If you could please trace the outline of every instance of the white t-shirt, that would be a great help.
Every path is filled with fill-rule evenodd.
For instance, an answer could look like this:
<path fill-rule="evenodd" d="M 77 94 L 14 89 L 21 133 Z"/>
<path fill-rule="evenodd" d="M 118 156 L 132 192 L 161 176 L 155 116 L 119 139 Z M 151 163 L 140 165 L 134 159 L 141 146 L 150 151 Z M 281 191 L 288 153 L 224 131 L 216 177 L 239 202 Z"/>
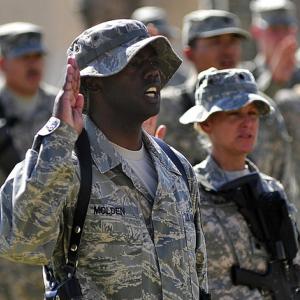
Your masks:
<path fill-rule="evenodd" d="M 142 148 L 136 151 L 129 150 L 113 143 L 112 143 L 114 147 L 123 158 L 130 166 L 134 170 L 136 174 L 141 180 L 145 187 L 148 191 L 154 200 L 156 192 L 158 181 L 157 174 L 152 160 L 148 152 L 142 143 Z"/>

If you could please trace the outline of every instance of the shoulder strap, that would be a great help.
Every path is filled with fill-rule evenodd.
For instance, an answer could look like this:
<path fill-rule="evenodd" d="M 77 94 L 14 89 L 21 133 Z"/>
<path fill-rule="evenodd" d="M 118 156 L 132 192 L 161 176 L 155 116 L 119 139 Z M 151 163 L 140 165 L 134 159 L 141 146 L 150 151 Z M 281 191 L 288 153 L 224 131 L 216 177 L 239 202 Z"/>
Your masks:
<path fill-rule="evenodd" d="M 79 246 L 85 220 L 91 193 L 92 179 L 92 160 L 91 156 L 89 138 L 84 128 L 77 141 L 76 140 L 75 151 L 79 160 L 81 179 L 80 188 L 79 190 L 77 202 L 74 214 L 72 230 L 68 249 L 67 264 L 75 268 L 77 263 Z"/>
<path fill-rule="evenodd" d="M 189 190 L 188 178 L 185 170 L 183 165 L 178 157 L 168 144 L 166 143 L 162 140 L 153 136 L 152 137 L 161 148 L 167 155 L 175 165 L 180 172 Z"/>

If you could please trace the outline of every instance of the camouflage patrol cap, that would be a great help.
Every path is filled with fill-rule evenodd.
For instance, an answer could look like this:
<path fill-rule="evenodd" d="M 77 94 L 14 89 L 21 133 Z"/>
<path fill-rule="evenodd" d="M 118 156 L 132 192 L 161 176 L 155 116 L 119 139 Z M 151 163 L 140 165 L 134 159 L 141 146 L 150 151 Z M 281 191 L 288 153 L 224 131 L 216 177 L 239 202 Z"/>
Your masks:
<path fill-rule="evenodd" d="M 165 35 L 168 37 L 175 37 L 178 30 L 177 31 L 175 27 L 169 25 L 167 21 L 167 15 L 165 10 L 159 7 L 151 6 L 145 6 L 138 8 L 132 13 L 131 18 L 137 20 L 141 21 L 143 23 L 147 26 L 149 24 L 153 24 L 158 30 L 160 34 Z"/>
<path fill-rule="evenodd" d="M 184 17 L 183 24 L 182 37 L 184 45 L 188 45 L 193 39 L 198 38 L 204 38 L 226 34 L 235 34 L 242 38 L 249 38 L 249 33 L 241 28 L 239 17 L 234 14 L 226 11 L 220 10 L 198 10 L 192 12 L 188 14 Z"/>
<path fill-rule="evenodd" d="M 144 24 L 140 21 L 127 19 L 120 19 L 101 23 L 85 31 L 74 40 L 68 50 L 68 55 L 74 56 L 79 66 L 81 77 L 91 76 L 92 77 L 107 77 L 118 73 L 123 70 L 134 56 L 145 46 L 150 45 L 154 48 L 157 54 L 162 75 L 162 84 L 165 85 L 175 72 L 181 63 L 181 59 L 177 55 L 170 44 L 167 38 L 160 36 L 156 36 L 150 37 Z"/>
<path fill-rule="evenodd" d="M 40 27 L 34 24 L 22 22 L 14 22 L 12 23 L 8 23 L 0 26 L 0 41 L 1 55 L 2 55 L 8 58 L 13 58 L 21 56 L 32 53 L 45 53 L 45 49 L 42 40 L 42 31 Z"/>
<path fill-rule="evenodd" d="M 297 20 L 295 14 L 296 9 L 294 3 L 289 0 L 271 0 L 273 1 L 265 0 L 256 0 L 250 2 L 250 8 L 252 12 L 252 23 L 256 25 L 261 27 L 265 27 L 277 25 L 297 26 Z"/>
<path fill-rule="evenodd" d="M 237 110 L 251 103 L 255 103 L 261 115 L 271 112 L 271 106 L 267 99 L 259 94 L 255 80 L 251 72 L 244 69 L 230 69 L 218 70 L 215 68 L 211 68 L 202 72 L 198 76 L 198 80 L 195 94 L 196 104 L 180 117 L 180 123 L 185 124 L 205 121 L 209 116 L 217 112 Z"/>

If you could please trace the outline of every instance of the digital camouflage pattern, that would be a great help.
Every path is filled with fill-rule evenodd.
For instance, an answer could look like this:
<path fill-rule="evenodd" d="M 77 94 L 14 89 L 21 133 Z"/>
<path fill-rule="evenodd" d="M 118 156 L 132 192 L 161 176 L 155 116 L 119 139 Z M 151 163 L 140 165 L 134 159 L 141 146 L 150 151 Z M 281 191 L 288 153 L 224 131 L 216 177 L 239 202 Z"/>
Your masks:
<path fill-rule="evenodd" d="M 200 207 L 203 223 L 203 229 L 206 241 L 208 266 L 208 275 L 210 292 L 213 300 L 228 300 L 253 299 L 257 300 L 264 299 L 271 299 L 270 295 L 266 291 L 264 295 L 256 289 L 251 289 L 245 286 L 240 285 L 234 286 L 231 280 L 231 267 L 238 264 L 242 268 L 264 273 L 266 271 L 268 255 L 262 243 L 257 240 L 251 232 L 244 218 L 239 211 L 236 204 L 211 191 L 217 192 L 219 187 L 228 181 L 226 174 L 217 164 L 210 155 L 204 161 L 194 167 L 199 185 L 201 201 Z M 282 186 L 272 178 L 261 173 L 259 173 L 262 181 L 264 191 L 278 191 L 285 196 Z M 259 172 L 254 164 L 247 160 L 249 172 Z M 293 206 L 289 206 L 290 210 L 294 210 Z"/>
<path fill-rule="evenodd" d="M 197 80 L 197 84 L 195 94 L 195 104 L 186 112 L 180 117 L 179 122 L 183 124 L 193 124 L 199 122 L 203 122 L 208 119 L 210 115 L 220 111 L 230 111 L 237 110 L 251 103 L 255 104 L 260 115 L 265 115 L 271 112 L 272 108 L 268 100 L 259 93 L 257 87 L 254 77 L 248 70 L 236 68 L 219 70 L 213 67 L 199 73 Z"/>
<path fill-rule="evenodd" d="M 150 44 L 156 50 L 162 76 L 162 87 L 166 84 L 181 64 L 181 60 L 174 51 L 167 38 L 158 35 L 150 37 L 146 27 L 142 22 L 135 20 L 114 20 L 102 23 L 86 30 L 74 40 L 68 51 L 68 56 L 74 56 L 81 71 L 80 72 L 81 77 L 87 76 L 100 77 L 110 76 L 119 72 L 126 67 L 130 60 L 144 47 Z"/>
<path fill-rule="evenodd" d="M 288 132 L 291 137 L 291 155 L 295 172 L 296 184 L 299 188 L 300 184 L 300 132 L 298 124 L 299 124 L 300 100 L 300 94 L 299 85 L 297 85 L 292 89 L 284 89 L 279 91 L 275 96 L 275 100 L 284 118 Z M 300 220 L 300 199 L 299 197 L 295 200 L 295 204 L 298 210 L 297 219 L 299 224 Z"/>
<path fill-rule="evenodd" d="M 207 290 L 205 245 L 200 218 L 199 203 L 199 192 L 194 172 L 186 160 L 180 155 L 189 180 L 189 191 L 180 173 L 163 151 L 147 134 L 143 134 L 143 141 L 152 158 L 158 177 L 158 185 L 155 199 L 151 199 L 150 195 L 130 167 L 114 149 L 112 145 L 87 117 L 85 126 L 90 139 L 93 164 L 93 178 L 92 193 L 81 242 L 77 274 L 83 290 L 84 299 L 168 299 L 172 300 L 199 299 L 199 287 Z M 56 275 L 64 279 L 66 275 L 62 269 L 65 259 L 72 222 L 72 217 L 79 186 L 79 168 L 77 160 L 72 152 L 77 135 L 70 126 L 62 123 L 57 129 L 53 130 L 53 124 L 47 124 L 50 134 L 45 136 L 39 153 L 29 150 L 23 163 L 17 166 L 2 188 L 0 196 L 1 213 L 3 217 L 1 220 L 0 255 L 14 260 L 42 265 L 52 260 Z"/>
<path fill-rule="evenodd" d="M 31 23 L 19 22 L 12 22 L 0 26 L 0 47 L 1 55 L 7 58 L 14 58 L 22 56 L 27 54 L 36 53 L 44 54 L 46 50 L 43 44 L 42 37 L 42 31 L 41 27 Z"/>
<path fill-rule="evenodd" d="M 297 10 L 294 3 L 296 1 L 284 0 L 279 1 L 257 0 L 250 2 L 251 17 L 252 17 L 252 25 L 265 29 L 273 26 L 277 30 L 276 28 L 287 27 L 293 27 L 296 29 L 298 25 L 297 17 L 295 13 Z M 290 79 L 286 82 L 281 84 L 273 80 L 271 71 L 267 65 L 263 54 L 259 52 L 255 58 L 245 63 L 245 67 L 252 72 L 256 80 L 259 89 L 270 97 L 273 98 L 277 91 L 283 88 L 290 88 L 300 82 L 300 62 L 296 59 L 295 69 Z M 277 41 L 278 45 L 279 41 Z"/>
<path fill-rule="evenodd" d="M 16 123 L 10 131 L 15 149 L 16 149 L 21 159 L 25 157 L 26 150 L 31 147 L 34 135 L 44 124 L 51 115 L 54 101 L 56 94 L 56 89 L 47 85 L 41 85 L 37 95 L 33 104 L 26 103 L 27 107 L 23 107 L 9 90 L 2 84 L 0 88 L 0 105 L 4 108 L 6 117 L 17 117 L 19 121 Z M 39 266 L 29 266 L 24 264 L 14 263 L 4 259 L 0 259 L 0 300 L 14 300 L 18 299 L 27 300 L 40 300 L 43 296 L 43 291 L 42 268 Z M 0 161 L 0 185 L 2 185 L 6 177 L 5 173 L 1 167 Z M 2 151 L 1 156 L 1 161 L 8 159 Z"/>
<path fill-rule="evenodd" d="M 16 118 L 17 120 L 10 129 L 10 134 L 12 138 L 14 147 L 17 151 L 21 160 L 24 159 L 27 149 L 31 147 L 35 133 L 42 127 L 49 118 L 51 116 L 55 97 L 57 93 L 57 89 L 44 83 L 40 87 L 33 99 L 23 104 L 21 99 L 18 99 L 16 95 L 14 95 L 12 91 L 8 89 L 4 83 L 0 83 L 0 105 L 4 112 L 5 118 Z M 0 184 L 4 183 L 3 170 L 1 173 L 1 162 L 0 164 Z M 2 152 L 1 155 L 1 159 L 5 159 Z"/>
<path fill-rule="evenodd" d="M 189 79 L 184 84 L 177 87 L 168 87 L 162 90 L 161 95 L 161 101 L 160 110 L 157 123 L 166 125 L 167 131 L 165 141 L 185 156 L 193 166 L 194 165 L 202 161 L 207 155 L 207 151 L 201 141 L 201 137 L 194 128 L 192 124 L 183 125 L 179 122 L 179 118 L 189 109 L 195 104 L 195 93 L 197 77 L 195 76 Z"/>
<path fill-rule="evenodd" d="M 188 45 L 193 39 L 198 38 L 206 38 L 219 35 L 227 34 L 231 33 L 236 35 L 242 38 L 248 38 L 250 37 L 249 33 L 245 30 L 241 28 L 240 20 L 235 14 L 223 10 L 219 10 L 215 9 L 209 10 L 210 9 L 204 10 L 203 9 L 194 11 L 186 15 L 183 20 L 182 38 L 184 46 Z"/>
<path fill-rule="evenodd" d="M 289 199 L 294 202 L 298 202 L 298 188 L 295 179 L 293 161 L 291 155 L 291 140 L 286 128 L 285 122 L 275 102 L 268 98 L 269 101 L 273 107 L 273 113 L 260 119 L 260 128 L 257 141 L 256 146 L 250 157 L 263 173 L 270 175 L 280 181 L 284 187 Z M 189 109 L 195 104 L 195 93 L 197 78 L 193 77 L 188 80 L 184 85 L 177 87 L 169 87 L 163 90 L 160 111 L 158 119 L 158 124 L 164 124 L 168 127 L 165 141 L 179 151 L 194 165 L 204 160 L 207 155 L 210 144 L 205 134 L 200 134 L 194 129 L 192 124 L 183 125 L 179 123 L 179 118 Z"/>
<path fill-rule="evenodd" d="M 269 115 L 260 119 L 260 124 L 258 138 L 254 151 L 249 155 L 250 159 L 259 167 L 260 171 L 280 181 L 284 187 L 286 193 L 289 200 L 294 203 L 298 203 L 299 191 L 295 177 L 295 168 L 294 161 L 291 154 L 292 150 L 291 138 L 287 130 L 286 123 L 276 103 L 271 98 L 267 98 L 273 107 L 273 112 Z"/>

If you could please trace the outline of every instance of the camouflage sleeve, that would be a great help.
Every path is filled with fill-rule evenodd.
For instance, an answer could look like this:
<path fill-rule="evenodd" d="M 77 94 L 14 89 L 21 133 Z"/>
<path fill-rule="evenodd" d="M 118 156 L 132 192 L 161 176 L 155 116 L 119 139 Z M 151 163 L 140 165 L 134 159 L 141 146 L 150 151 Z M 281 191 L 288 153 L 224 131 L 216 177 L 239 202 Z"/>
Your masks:
<path fill-rule="evenodd" d="M 183 155 L 174 149 L 173 150 L 179 157 L 184 167 L 188 177 L 189 183 L 190 194 L 194 213 L 195 218 L 194 218 L 196 233 L 196 250 L 195 248 L 196 254 L 196 264 L 198 277 L 199 281 L 199 285 L 204 291 L 208 292 L 207 266 L 207 260 L 205 240 L 203 232 L 201 215 L 200 206 L 200 194 L 197 181 L 196 176 L 193 169 L 189 163 L 184 157 Z"/>
<path fill-rule="evenodd" d="M 43 138 L 39 153 L 31 149 L 27 151 L 25 160 L 16 166 L 5 182 L 0 191 L 0 255 L 11 260 L 35 264 L 43 264 L 47 263 L 51 256 L 59 235 L 60 224 L 64 205 L 68 196 L 72 191 L 76 178 L 74 165 L 72 161 L 72 152 L 77 136 L 76 132 L 68 125 L 61 123 L 59 126 Z"/>

